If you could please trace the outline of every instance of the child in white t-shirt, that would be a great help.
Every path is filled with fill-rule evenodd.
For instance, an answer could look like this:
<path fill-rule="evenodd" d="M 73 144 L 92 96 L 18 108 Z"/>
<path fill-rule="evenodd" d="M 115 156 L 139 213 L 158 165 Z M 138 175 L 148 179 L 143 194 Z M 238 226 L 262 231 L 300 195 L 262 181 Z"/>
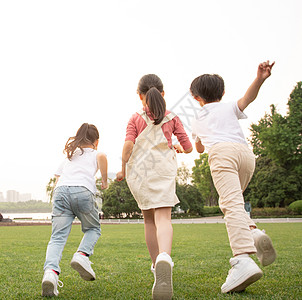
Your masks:
<path fill-rule="evenodd" d="M 259 65 L 256 78 L 242 98 L 235 103 L 223 103 L 219 102 L 224 94 L 224 80 L 218 75 L 203 74 L 192 81 L 190 90 L 192 95 L 200 104 L 202 108 L 192 125 L 192 131 L 197 151 L 202 154 L 207 149 L 209 163 L 214 184 L 219 195 L 219 205 L 224 215 L 231 248 L 234 256 L 230 259 L 231 269 L 225 283 L 221 287 L 222 293 L 243 291 L 249 285 L 261 278 L 262 274 L 261 270 L 248 255 L 256 253 L 262 265 L 266 266 L 272 263 L 276 257 L 276 253 L 268 236 L 257 228 L 244 209 L 244 203 L 243 192 L 252 178 L 255 166 L 255 158 L 253 153 L 248 147 L 238 120 L 247 118 L 243 111 L 256 98 L 262 84 L 271 74 L 271 70 L 274 64 L 268 61 Z"/>
<path fill-rule="evenodd" d="M 64 247 L 70 232 L 73 220 L 76 217 L 81 221 L 81 225 L 84 236 L 78 248 L 71 261 L 71 267 L 77 271 L 83 279 L 88 281 L 95 280 L 95 274 L 91 266 L 89 256 L 93 254 L 93 249 L 101 234 L 98 208 L 95 197 L 96 192 L 95 173 L 100 170 L 102 177 L 101 189 L 107 188 L 107 159 L 105 154 L 96 151 L 99 139 L 99 134 L 97 128 L 93 125 L 85 123 L 78 129 L 76 136 L 69 138 L 65 146 L 65 150 L 67 157 L 56 173 L 57 181 L 53 196 L 52 229 L 51 237 L 47 247 L 46 258 L 44 266 L 44 275 L 42 281 L 42 296 L 58 296 L 58 291 L 57 286 L 61 283 L 58 278 L 61 271 L 59 265 Z"/>

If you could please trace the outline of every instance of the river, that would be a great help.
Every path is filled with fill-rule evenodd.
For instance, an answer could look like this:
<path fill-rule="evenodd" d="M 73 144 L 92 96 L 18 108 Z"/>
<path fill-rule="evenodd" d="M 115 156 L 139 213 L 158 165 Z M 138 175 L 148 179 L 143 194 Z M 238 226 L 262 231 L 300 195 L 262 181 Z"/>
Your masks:
<path fill-rule="evenodd" d="M 3 217 L 3 218 L 16 219 L 24 219 L 41 220 L 51 220 L 51 213 L 2 213 Z"/>

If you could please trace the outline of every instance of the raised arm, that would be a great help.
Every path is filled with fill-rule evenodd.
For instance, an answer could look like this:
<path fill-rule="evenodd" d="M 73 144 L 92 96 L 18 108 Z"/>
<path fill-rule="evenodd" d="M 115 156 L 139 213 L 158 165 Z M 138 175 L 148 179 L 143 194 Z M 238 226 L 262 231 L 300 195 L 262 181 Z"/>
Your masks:
<path fill-rule="evenodd" d="M 261 87 L 263 83 L 271 74 L 271 70 L 275 63 L 269 64 L 269 61 L 261 63 L 258 67 L 257 76 L 256 78 L 248 89 L 243 97 L 244 98 L 239 99 L 237 103 L 240 110 L 243 111 L 249 104 L 255 100 Z"/>

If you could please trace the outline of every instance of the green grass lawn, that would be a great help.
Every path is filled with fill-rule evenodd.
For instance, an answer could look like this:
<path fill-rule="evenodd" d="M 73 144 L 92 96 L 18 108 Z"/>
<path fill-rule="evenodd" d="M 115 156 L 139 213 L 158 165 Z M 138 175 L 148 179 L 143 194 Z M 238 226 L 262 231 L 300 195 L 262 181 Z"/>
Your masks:
<path fill-rule="evenodd" d="M 228 262 L 231 253 L 224 224 L 202 224 L 174 225 L 174 237 L 172 257 L 175 264 L 173 273 L 174 293 L 174 299 L 302 299 L 302 223 L 287 223 L 283 224 L 259 224 L 260 229 L 265 228 L 272 239 L 278 255 L 276 262 L 268 267 L 262 268 L 264 275 L 259 281 L 247 288 L 245 292 L 237 294 L 225 295 L 220 293 L 220 287 L 224 282 L 230 267 Z M 150 271 L 151 263 L 144 239 L 144 225 L 124 225 L 102 225 L 102 235 L 95 248 L 95 252 L 91 259 L 97 277 L 96 281 L 86 282 L 81 279 L 77 272 L 72 269 L 69 264 L 73 254 L 76 250 L 82 236 L 80 226 L 74 225 L 64 251 L 61 266 L 62 272 L 59 279 L 64 282 L 64 287 L 59 289 L 58 299 L 151 299 L 151 291 L 153 283 L 153 275 Z M 41 299 L 41 284 L 46 247 L 51 233 L 51 226 L 43 226 L 7 227 L 1 226 L 0 231 L 0 299 Z"/>

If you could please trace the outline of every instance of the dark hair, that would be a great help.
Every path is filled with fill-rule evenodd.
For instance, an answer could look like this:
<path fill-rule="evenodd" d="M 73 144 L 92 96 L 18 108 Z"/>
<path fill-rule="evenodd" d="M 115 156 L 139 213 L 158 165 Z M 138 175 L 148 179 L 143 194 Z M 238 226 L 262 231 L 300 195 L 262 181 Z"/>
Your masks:
<path fill-rule="evenodd" d="M 191 84 L 190 90 L 193 96 L 198 96 L 204 99 L 208 103 L 217 101 L 218 100 L 220 101 L 223 95 L 224 91 L 224 81 L 222 77 L 216 74 L 204 74 L 194 79 Z"/>
<path fill-rule="evenodd" d="M 84 151 L 82 147 L 83 145 L 87 145 L 89 144 L 93 145 L 94 142 L 99 139 L 99 133 L 97 129 L 94 125 L 86 123 L 83 123 L 76 133 L 76 136 L 72 137 L 69 138 L 65 146 L 64 152 L 67 154 L 67 157 L 70 161 L 72 157 L 76 148 L 80 148 L 83 154 Z"/>
<path fill-rule="evenodd" d="M 146 103 L 149 109 L 154 120 L 154 125 L 160 124 L 165 116 L 166 108 L 166 104 L 164 99 L 161 94 L 163 91 L 163 84 L 161 80 L 157 75 L 153 74 L 143 75 L 138 84 L 138 93 L 146 96 Z"/>

